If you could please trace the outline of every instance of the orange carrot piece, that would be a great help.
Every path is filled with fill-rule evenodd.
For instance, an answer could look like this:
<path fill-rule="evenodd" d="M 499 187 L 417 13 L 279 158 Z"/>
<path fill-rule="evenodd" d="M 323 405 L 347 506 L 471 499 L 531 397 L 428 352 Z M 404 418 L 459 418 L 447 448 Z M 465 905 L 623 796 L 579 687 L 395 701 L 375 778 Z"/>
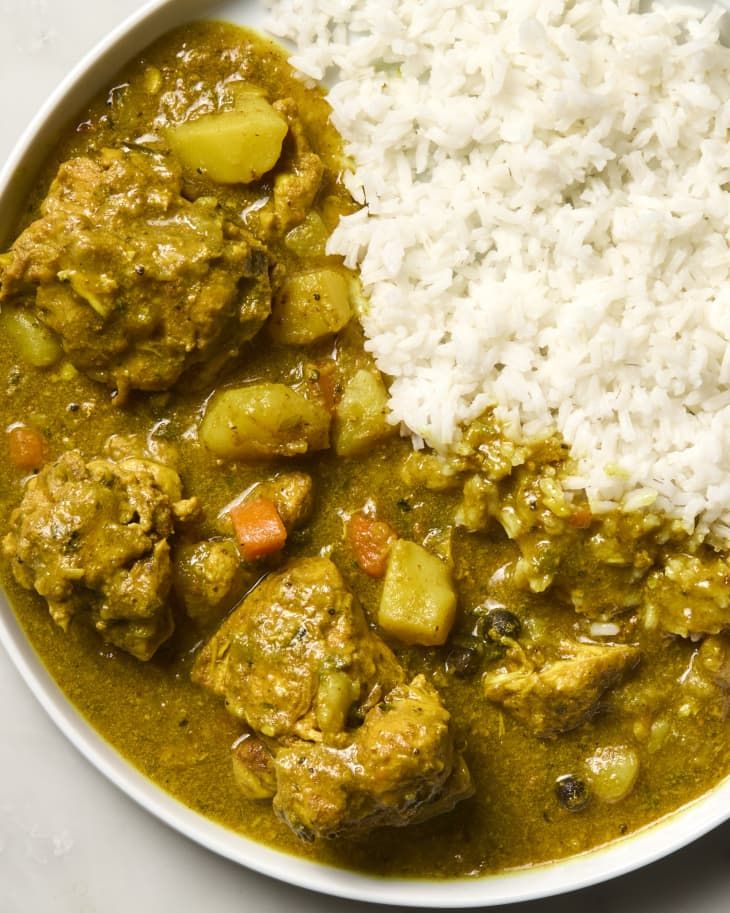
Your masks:
<path fill-rule="evenodd" d="M 267 498 L 259 498 L 239 504 L 231 509 L 230 515 L 239 549 L 245 560 L 256 560 L 278 552 L 284 547 L 287 537 L 287 530 L 273 501 Z"/>
<path fill-rule="evenodd" d="M 591 511 L 584 508 L 579 508 L 568 519 L 569 524 L 576 529 L 585 529 L 589 527 L 593 521 L 593 515 Z"/>
<path fill-rule="evenodd" d="M 347 529 L 348 539 L 358 565 L 362 571 L 372 577 L 383 577 L 386 570 L 388 557 L 391 545 L 398 537 L 395 531 L 386 522 L 376 520 L 361 512 L 356 512 L 351 517 Z"/>
<path fill-rule="evenodd" d="M 46 455 L 46 442 L 44 436 L 36 429 L 23 425 L 18 425 L 8 430 L 8 444 L 10 460 L 19 469 L 39 469 L 45 461 Z"/>

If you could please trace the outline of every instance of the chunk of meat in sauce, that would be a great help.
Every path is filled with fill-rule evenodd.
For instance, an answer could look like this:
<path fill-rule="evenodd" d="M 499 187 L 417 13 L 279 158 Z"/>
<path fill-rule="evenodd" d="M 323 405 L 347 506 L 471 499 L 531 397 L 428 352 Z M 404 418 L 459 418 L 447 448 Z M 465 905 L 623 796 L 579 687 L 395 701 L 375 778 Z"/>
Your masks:
<path fill-rule="evenodd" d="M 561 644 L 561 658 L 536 669 L 520 649 L 518 653 L 518 669 L 503 669 L 485 675 L 483 681 L 484 693 L 489 700 L 502 706 L 537 735 L 546 739 L 576 728 L 598 711 L 600 699 L 608 689 L 618 684 L 626 673 L 639 662 L 640 650 L 634 646 L 586 644 L 566 641 Z"/>
<path fill-rule="evenodd" d="M 256 580 L 256 572 L 244 566 L 235 543 L 230 539 L 211 539 L 193 543 L 185 543 L 174 550 L 173 580 L 175 591 L 188 616 L 200 626 L 204 627 L 221 619 Z"/>
<path fill-rule="evenodd" d="M 78 157 L 61 164 L 38 218 L 20 236 L 4 259 L 0 279 L 0 301 L 32 308 L 40 321 L 59 335 L 68 358 L 81 372 L 118 390 L 122 400 L 129 389 L 156 391 L 169 389 L 191 365 L 205 360 L 206 378 L 218 363 L 236 354 L 243 342 L 255 335 L 271 312 L 266 249 L 242 228 L 224 220 L 214 198 L 207 197 L 191 202 L 181 196 L 182 181 L 180 167 L 169 158 L 124 147 L 104 150 L 94 158 Z"/>
<path fill-rule="evenodd" d="M 644 617 L 646 626 L 651 629 L 658 627 L 670 633 L 685 637 L 707 634 L 717 634 L 730 627 L 730 566 L 726 558 L 709 552 L 700 555 L 678 554 L 668 559 L 663 568 L 652 573 L 646 583 Z"/>
<path fill-rule="evenodd" d="M 296 737 L 319 740 L 325 733 L 336 739 L 342 726 L 335 723 L 352 711 L 377 701 L 404 677 L 393 652 L 369 629 L 360 605 L 353 599 L 335 565 L 327 558 L 308 558 L 290 562 L 282 571 L 269 575 L 233 612 L 198 653 L 192 674 L 193 680 L 225 699 L 229 711 L 247 722 L 252 729 L 271 738 Z"/>
<path fill-rule="evenodd" d="M 473 791 L 468 771 L 454 747 L 449 715 L 436 692 L 421 674 L 408 685 L 399 685 L 380 703 L 369 711 L 362 726 L 354 732 L 347 745 L 339 748 L 323 744 L 301 743 L 280 752 L 276 758 L 277 791 L 274 801 L 275 811 L 301 836 L 306 838 L 352 836 L 377 826 L 404 826 L 449 810 Z"/>
<path fill-rule="evenodd" d="M 289 125 L 289 134 L 287 142 L 290 146 L 288 162 L 285 167 L 275 178 L 272 200 L 259 212 L 259 222 L 265 234 L 274 236 L 282 234 L 303 221 L 310 210 L 322 183 L 325 169 L 319 156 L 313 151 L 297 112 L 296 102 L 288 98 L 274 102 L 273 108 L 286 119 Z"/>
<path fill-rule="evenodd" d="M 188 517 L 196 508 L 196 501 L 181 499 L 181 482 L 176 470 L 158 460 L 130 453 L 118 441 L 111 444 L 109 456 L 86 461 L 78 450 L 67 452 L 29 481 L 23 500 L 11 516 L 10 529 L 2 544 L 17 582 L 45 598 L 54 621 L 65 630 L 77 615 L 90 621 L 104 639 L 142 660 L 149 660 L 159 645 L 172 634 L 173 622 L 168 598 L 171 582 L 170 539 L 174 533 L 176 520 Z"/>
<path fill-rule="evenodd" d="M 403 685 L 404 673 L 391 651 L 368 627 L 362 611 L 346 589 L 339 571 L 328 558 L 298 559 L 264 581 L 223 624 L 197 656 L 192 679 L 225 699 L 228 711 L 244 720 L 259 738 L 234 749 L 234 774 L 247 797 L 262 797 L 274 793 L 274 809 L 303 839 L 361 832 L 377 825 L 401 825 L 446 811 L 471 793 L 471 778 L 454 745 L 449 715 L 435 690 L 420 675 L 409 685 Z M 276 787 L 272 785 L 269 756 L 273 759 Z"/>
<path fill-rule="evenodd" d="M 276 780 L 276 773 L 273 756 L 263 741 L 250 733 L 246 733 L 234 744 L 232 755 L 234 776 L 238 787 L 245 798 L 257 800 L 262 799 L 270 799 L 275 795 L 277 787 Z"/>

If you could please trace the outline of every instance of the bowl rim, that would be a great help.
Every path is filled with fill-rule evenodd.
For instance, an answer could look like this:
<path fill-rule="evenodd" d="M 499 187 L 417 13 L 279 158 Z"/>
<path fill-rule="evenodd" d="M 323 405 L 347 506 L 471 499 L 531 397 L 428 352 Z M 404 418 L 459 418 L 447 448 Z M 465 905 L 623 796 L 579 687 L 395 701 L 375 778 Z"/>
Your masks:
<path fill-rule="evenodd" d="M 426 908 L 458 908 L 483 907 L 545 898 L 593 885 L 641 868 L 687 845 L 730 818 L 730 776 L 690 804 L 622 839 L 566 859 L 482 877 L 444 880 L 376 877 L 293 856 L 255 841 L 202 816 L 153 783 L 96 732 L 55 683 L 26 636 L 5 595 L 0 596 L 0 642 L 31 691 L 60 731 L 102 774 L 138 804 L 172 828 L 215 853 L 279 881 L 332 896 L 374 903 Z M 165 31 L 183 22 L 213 16 L 260 28 L 263 24 L 262 0 L 150 0 L 113 30 L 81 59 L 45 102 L 22 134 L 0 172 L 0 212 L 16 211 L 29 183 L 68 117 L 93 96 L 123 63 Z"/>

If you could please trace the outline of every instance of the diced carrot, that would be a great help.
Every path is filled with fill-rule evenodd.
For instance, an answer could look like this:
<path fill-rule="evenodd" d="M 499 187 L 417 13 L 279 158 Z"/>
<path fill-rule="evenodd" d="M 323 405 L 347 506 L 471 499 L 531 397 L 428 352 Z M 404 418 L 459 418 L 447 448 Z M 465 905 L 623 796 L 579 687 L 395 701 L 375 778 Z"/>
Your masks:
<path fill-rule="evenodd" d="M 43 435 L 35 429 L 24 425 L 18 425 L 8 430 L 8 444 L 10 460 L 17 467 L 21 469 L 39 469 L 45 461 L 46 455 L 46 441 Z"/>
<path fill-rule="evenodd" d="M 267 498 L 258 498 L 235 506 L 229 511 L 239 549 L 244 558 L 248 560 L 256 560 L 278 552 L 284 547 L 287 537 L 287 530 L 273 501 Z"/>
<path fill-rule="evenodd" d="M 589 527 L 593 520 L 593 516 L 590 510 L 583 508 L 575 511 L 569 518 L 570 525 L 577 529 L 585 529 Z"/>
<path fill-rule="evenodd" d="M 356 562 L 362 571 L 372 577 L 381 577 L 385 574 L 389 552 L 391 545 L 398 537 L 396 533 L 386 522 L 376 520 L 361 512 L 356 512 L 351 517 L 348 526 L 348 539 L 354 554 Z"/>

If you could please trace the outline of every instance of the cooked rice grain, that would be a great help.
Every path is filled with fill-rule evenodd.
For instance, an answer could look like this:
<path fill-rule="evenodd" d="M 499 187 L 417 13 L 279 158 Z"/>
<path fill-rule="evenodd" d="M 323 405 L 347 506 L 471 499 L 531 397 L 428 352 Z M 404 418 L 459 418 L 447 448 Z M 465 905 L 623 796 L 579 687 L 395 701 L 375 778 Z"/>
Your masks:
<path fill-rule="evenodd" d="M 647 13 L 637 0 L 471 0 L 272 0 L 272 29 L 298 44 L 292 61 L 305 75 L 330 79 L 333 118 L 356 165 L 347 186 L 368 208 L 342 221 L 330 246 L 360 270 L 371 303 L 362 320 L 379 367 L 392 378 L 393 417 L 438 449 L 453 443 L 461 425 L 492 405 L 516 440 L 558 430 L 571 445 L 579 469 L 572 487 L 585 487 L 594 507 L 620 503 L 636 488 L 656 491 L 658 507 L 722 536 L 730 536 L 730 144 L 730 52 L 717 41 L 723 11 L 657 6 Z"/>

